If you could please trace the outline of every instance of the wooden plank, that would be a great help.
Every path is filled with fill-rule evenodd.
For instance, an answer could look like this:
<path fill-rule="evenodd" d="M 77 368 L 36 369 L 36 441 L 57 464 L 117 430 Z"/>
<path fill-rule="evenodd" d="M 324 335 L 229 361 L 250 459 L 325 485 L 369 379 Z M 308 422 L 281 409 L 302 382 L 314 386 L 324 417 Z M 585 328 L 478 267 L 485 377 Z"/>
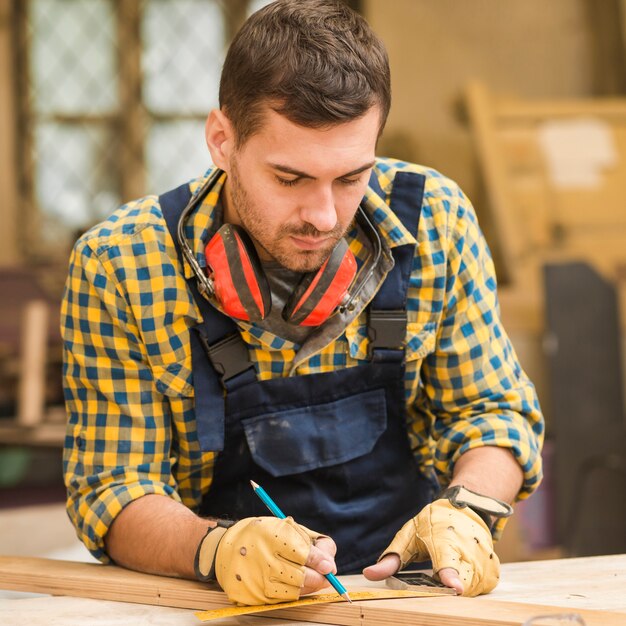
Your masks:
<path fill-rule="evenodd" d="M 105 566 L 95 563 L 85 563 L 30 557 L 20 557 L 2 556 L 0 560 L 0 588 L 10 590 L 120 601 L 171 607 L 199 609 L 231 605 L 224 593 L 199 582 L 145 574 L 114 566 Z"/>
<path fill-rule="evenodd" d="M 600 98 L 545 100 L 525 100 L 498 98 L 499 106 L 493 111 L 498 122 L 511 123 L 534 121 L 542 121 L 546 119 L 556 119 L 566 117 L 600 117 L 611 122 L 618 122 L 626 119 L 626 100 L 622 98 Z"/>
<path fill-rule="evenodd" d="M 205 609 L 232 606 L 223 592 L 208 588 L 202 583 L 133 572 L 119 567 L 36 558 L 0 556 L 0 588 L 12 590 L 113 600 L 182 608 Z M 461 626 L 471 623 L 485 626 L 518 625 L 531 616 L 562 613 L 563 607 L 503 602 L 482 597 L 479 601 L 469 598 L 443 596 L 436 598 L 422 598 L 414 600 L 397 600 L 373 601 L 352 604 L 342 603 L 278 610 L 273 615 L 281 618 L 348 626 L 383 626 L 399 624 Z M 576 609 L 589 626 L 617 626 L 624 623 L 624 613 Z"/>
<path fill-rule="evenodd" d="M 399 624 L 409 624 L 413 626 L 465 626 L 472 624 L 483 626 L 518 626 L 523 622 L 535 616 L 562 614 L 564 609 L 558 607 L 484 600 L 479 605 L 474 598 L 442 596 L 437 598 L 423 598 L 412 600 L 371 601 L 361 604 L 362 620 L 355 623 L 364 626 L 395 626 Z M 576 610 L 588 626 L 624 626 L 624 614 L 602 611 Z M 296 618 L 296 614 L 291 611 L 289 617 Z M 340 609 L 343 605 L 333 605 Z M 298 615 L 299 620 L 305 617 Z"/>
<path fill-rule="evenodd" d="M 480 82 L 473 82 L 468 85 L 466 92 L 466 99 L 472 134 L 478 151 L 486 182 L 486 190 L 491 211 L 489 218 L 493 225 L 497 240 L 491 244 L 497 246 L 497 256 L 500 260 L 498 271 L 499 279 L 505 282 L 513 282 L 519 259 L 523 252 L 525 245 L 523 234 L 509 208 L 512 202 L 506 180 L 505 166 L 498 149 L 497 129 L 493 118 L 492 107 L 487 89 Z"/>
<path fill-rule="evenodd" d="M 32 300 L 25 305 L 22 319 L 20 372 L 19 373 L 19 387 L 17 409 L 17 421 L 19 426 L 36 426 L 43 420 L 45 409 L 46 367 L 48 336 L 48 321 L 49 307 L 46 301 L 40 300 Z"/>
<path fill-rule="evenodd" d="M 66 429 L 65 424 L 59 423 L 49 423 L 45 422 L 33 427 L 26 427 L 19 425 L 13 420 L 0 420 L 0 443 L 4 445 L 20 445 L 44 447 L 62 447 L 64 443 Z"/>

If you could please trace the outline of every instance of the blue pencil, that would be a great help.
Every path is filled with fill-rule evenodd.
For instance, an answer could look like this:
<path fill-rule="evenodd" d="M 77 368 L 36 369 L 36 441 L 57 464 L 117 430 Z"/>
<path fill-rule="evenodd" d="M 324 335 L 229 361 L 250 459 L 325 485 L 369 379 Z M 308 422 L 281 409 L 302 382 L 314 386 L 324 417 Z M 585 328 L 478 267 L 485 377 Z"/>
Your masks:
<path fill-rule="evenodd" d="M 263 488 L 253 481 L 250 482 L 255 493 L 267 507 L 275 517 L 285 520 L 286 516 L 275 503 Z M 338 580 L 334 574 L 330 573 L 325 575 L 326 578 L 335 590 L 349 602 L 352 602 L 347 591 L 340 581 Z"/>

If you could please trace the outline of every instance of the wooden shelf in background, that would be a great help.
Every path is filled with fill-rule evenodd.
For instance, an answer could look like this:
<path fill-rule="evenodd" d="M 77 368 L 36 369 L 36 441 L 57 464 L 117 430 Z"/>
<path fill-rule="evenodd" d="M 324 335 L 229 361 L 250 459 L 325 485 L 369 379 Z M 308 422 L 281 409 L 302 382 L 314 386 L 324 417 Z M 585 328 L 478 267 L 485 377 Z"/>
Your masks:
<path fill-rule="evenodd" d="M 64 423 L 48 423 L 44 422 L 31 427 L 18 425 L 14 420 L 4 420 L 0 419 L 0 445 L 12 445 L 46 447 L 62 447 L 64 442 L 66 428 Z"/>

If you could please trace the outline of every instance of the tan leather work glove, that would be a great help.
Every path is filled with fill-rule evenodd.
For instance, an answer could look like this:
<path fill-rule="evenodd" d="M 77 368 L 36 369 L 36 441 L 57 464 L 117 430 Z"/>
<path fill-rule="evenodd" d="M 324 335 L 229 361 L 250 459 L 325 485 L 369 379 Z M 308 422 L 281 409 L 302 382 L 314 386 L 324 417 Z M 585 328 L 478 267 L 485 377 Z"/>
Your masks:
<path fill-rule="evenodd" d="M 434 574 L 445 568 L 452 568 L 456 570 L 463 585 L 463 596 L 473 596 L 488 593 L 496 587 L 499 579 L 500 562 L 494 551 L 491 533 L 487 525 L 478 513 L 467 506 L 467 500 L 482 511 L 497 516 L 509 516 L 513 511 L 508 504 L 476 494 L 462 487 L 453 487 L 449 498 L 438 499 L 423 508 L 421 512 L 402 527 L 380 558 L 392 553 L 400 556 L 401 568 L 413 561 L 432 561 Z"/>
<path fill-rule="evenodd" d="M 298 599 L 304 580 L 305 563 L 315 540 L 324 536 L 296 523 L 291 517 L 280 519 L 273 517 L 254 517 L 241 520 L 227 528 L 222 525 L 210 530 L 200 544 L 196 555 L 195 566 L 197 578 L 202 581 L 216 580 L 232 602 L 245 605 L 273 604 Z"/>

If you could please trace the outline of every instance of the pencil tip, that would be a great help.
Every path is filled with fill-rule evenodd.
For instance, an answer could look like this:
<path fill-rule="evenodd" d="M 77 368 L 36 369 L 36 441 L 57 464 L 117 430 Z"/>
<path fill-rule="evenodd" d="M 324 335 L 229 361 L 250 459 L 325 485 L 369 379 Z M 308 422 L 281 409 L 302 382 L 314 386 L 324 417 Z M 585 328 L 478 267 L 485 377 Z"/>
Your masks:
<path fill-rule="evenodd" d="M 346 592 L 342 594 L 341 595 L 350 603 L 352 603 L 352 601 L 348 593 Z"/>
<path fill-rule="evenodd" d="M 260 488 L 259 487 L 259 485 L 253 481 L 251 480 L 250 479 L 250 483 L 253 488 L 254 489 Z"/>

